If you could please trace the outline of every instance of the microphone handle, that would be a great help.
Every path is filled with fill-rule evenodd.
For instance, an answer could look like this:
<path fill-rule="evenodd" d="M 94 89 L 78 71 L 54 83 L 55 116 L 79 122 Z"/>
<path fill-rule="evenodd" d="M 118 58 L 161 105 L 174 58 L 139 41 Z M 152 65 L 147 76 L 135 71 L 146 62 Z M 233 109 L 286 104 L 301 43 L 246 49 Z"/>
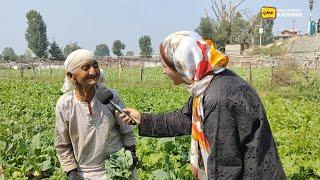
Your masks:
<path fill-rule="evenodd" d="M 125 112 L 124 112 L 122 108 L 121 108 L 116 104 L 112 101 L 110 101 L 110 104 L 116 109 L 120 112 L 125 114 L 126 116 L 132 119 L 133 120 L 129 123 L 132 125 L 136 125 L 137 124 L 134 119 L 135 118 L 133 118 Z"/>

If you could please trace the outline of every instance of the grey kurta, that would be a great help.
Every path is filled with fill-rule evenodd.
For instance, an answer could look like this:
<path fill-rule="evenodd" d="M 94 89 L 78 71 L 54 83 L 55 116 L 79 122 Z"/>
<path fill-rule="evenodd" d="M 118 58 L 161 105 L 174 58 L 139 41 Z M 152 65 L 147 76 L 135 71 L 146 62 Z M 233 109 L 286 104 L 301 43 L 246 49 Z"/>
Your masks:
<path fill-rule="evenodd" d="M 55 146 L 62 169 L 67 172 L 73 169 L 78 168 L 79 173 L 85 178 L 94 179 L 105 179 L 106 173 L 104 162 L 108 156 L 125 146 L 131 146 L 137 143 L 136 142 L 133 132 L 133 127 L 122 122 L 121 119 L 118 119 L 113 116 L 113 110 L 112 106 L 103 105 L 95 96 L 91 102 L 92 116 L 89 111 L 88 103 L 79 101 L 76 97 L 74 91 L 65 94 L 57 101 L 56 112 Z M 112 91 L 114 95 L 113 101 L 123 107 L 123 104 L 120 99 L 118 93 Z"/>

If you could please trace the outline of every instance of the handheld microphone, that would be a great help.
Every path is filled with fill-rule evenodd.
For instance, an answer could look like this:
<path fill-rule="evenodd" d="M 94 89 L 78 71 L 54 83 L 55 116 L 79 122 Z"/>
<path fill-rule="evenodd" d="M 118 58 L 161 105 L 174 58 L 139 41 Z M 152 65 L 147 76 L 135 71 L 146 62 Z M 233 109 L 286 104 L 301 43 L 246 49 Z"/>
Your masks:
<path fill-rule="evenodd" d="M 110 103 L 113 107 L 121 113 L 125 114 L 128 117 L 132 119 L 133 120 L 129 123 L 132 125 L 136 125 L 136 123 L 134 119 L 129 115 L 125 112 L 123 110 L 121 107 L 112 101 L 113 97 L 113 95 L 111 91 L 104 87 L 102 89 L 101 87 L 96 89 L 96 96 L 97 98 L 101 103 L 106 105 Z"/>

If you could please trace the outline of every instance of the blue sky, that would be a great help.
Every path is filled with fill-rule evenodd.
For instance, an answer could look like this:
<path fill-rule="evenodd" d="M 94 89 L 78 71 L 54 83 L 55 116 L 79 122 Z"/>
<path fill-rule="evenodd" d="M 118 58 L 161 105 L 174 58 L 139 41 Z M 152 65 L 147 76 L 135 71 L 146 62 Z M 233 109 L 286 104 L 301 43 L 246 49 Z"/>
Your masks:
<path fill-rule="evenodd" d="M 0 0 L 0 21 L 1 25 L 0 30 L 0 52 L 7 46 L 13 47 L 17 54 L 23 54 L 27 44 L 24 38 L 25 30 L 27 26 L 25 14 L 32 9 L 40 12 L 47 26 L 47 32 L 49 41 L 55 40 L 62 47 L 71 42 L 77 42 L 79 46 L 93 51 L 98 43 L 106 43 L 111 48 L 113 41 L 119 39 L 127 45 L 125 52 L 131 50 L 137 54 L 139 53 L 138 40 L 142 35 L 148 35 L 151 37 L 154 50 L 158 52 L 158 44 L 168 35 L 173 32 L 181 30 L 194 30 L 198 25 L 201 17 L 207 9 L 209 16 L 214 16 L 210 6 L 210 0 L 107 0 L 56 0 L 52 1 L 36 0 Z M 302 13 L 302 17 L 278 17 L 275 22 L 274 29 L 274 34 L 279 34 L 281 30 L 293 28 L 293 20 L 295 28 L 299 29 L 302 34 L 306 33 L 309 14 L 308 0 L 247 0 L 237 9 L 249 9 L 255 15 L 262 6 L 274 6 L 280 9 L 294 9 Z M 319 0 L 315 0 L 313 14 L 313 18 L 316 19 L 320 18 Z M 233 0 L 233 2 L 239 2 L 240 0 Z"/>

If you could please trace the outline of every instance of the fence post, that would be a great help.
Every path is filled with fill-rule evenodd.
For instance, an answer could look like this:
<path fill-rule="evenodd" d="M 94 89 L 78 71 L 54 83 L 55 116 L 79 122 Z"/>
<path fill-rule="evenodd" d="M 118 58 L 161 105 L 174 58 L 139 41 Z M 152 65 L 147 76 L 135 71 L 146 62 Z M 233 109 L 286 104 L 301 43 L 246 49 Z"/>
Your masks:
<path fill-rule="evenodd" d="M 120 57 L 118 60 L 118 78 L 120 81 L 121 77 L 122 71 L 123 69 L 122 64 L 122 60 Z"/>
<path fill-rule="evenodd" d="M 144 63 L 143 60 L 140 64 L 140 81 L 142 84 L 143 79 L 144 69 Z"/>
<path fill-rule="evenodd" d="M 317 61 L 317 67 L 316 72 L 318 76 L 320 76 L 320 72 L 319 63 L 319 58 L 318 56 L 316 63 Z"/>
<path fill-rule="evenodd" d="M 252 65 L 250 60 L 249 63 L 249 82 L 252 86 Z"/>
<path fill-rule="evenodd" d="M 52 77 L 52 73 L 51 60 L 49 60 L 49 65 L 50 73 L 50 77 Z"/>
<path fill-rule="evenodd" d="M 20 64 L 19 68 L 20 72 L 20 78 L 23 78 L 24 73 L 22 65 Z"/>
<path fill-rule="evenodd" d="M 32 59 L 31 61 L 31 66 L 33 73 L 34 76 L 36 76 L 34 64 Z"/>
<path fill-rule="evenodd" d="M 274 64 L 274 60 L 272 59 L 271 71 L 270 80 L 270 86 L 272 89 L 273 78 Z"/>
<path fill-rule="evenodd" d="M 21 57 L 19 57 L 19 68 L 20 74 L 20 78 L 23 78 L 23 72 L 24 74 L 23 69 L 21 62 Z"/>

